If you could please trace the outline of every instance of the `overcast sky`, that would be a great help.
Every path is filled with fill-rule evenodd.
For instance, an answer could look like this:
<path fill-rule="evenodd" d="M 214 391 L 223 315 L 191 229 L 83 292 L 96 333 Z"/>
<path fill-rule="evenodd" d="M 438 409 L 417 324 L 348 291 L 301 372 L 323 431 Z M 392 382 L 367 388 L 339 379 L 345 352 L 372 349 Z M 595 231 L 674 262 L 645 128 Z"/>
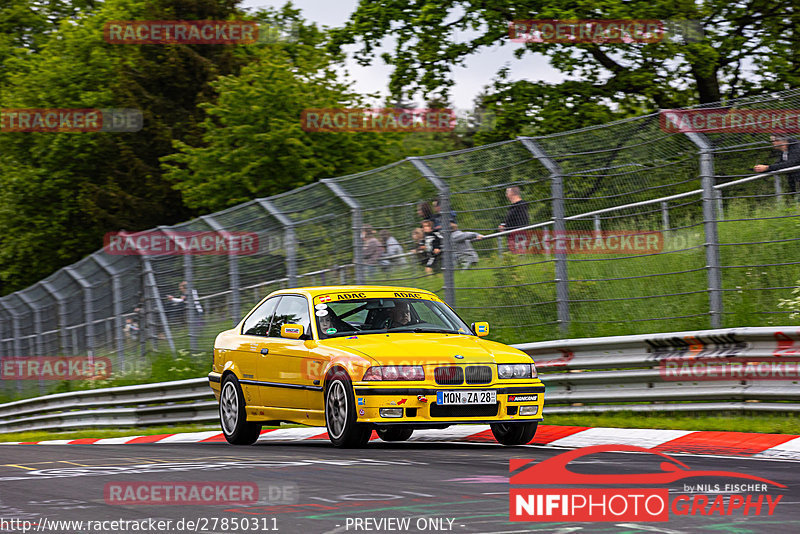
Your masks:
<path fill-rule="evenodd" d="M 563 80 L 563 76 L 549 66 L 544 58 L 527 55 L 521 62 L 513 58 L 513 51 L 519 44 L 509 42 L 504 45 L 496 45 L 490 48 L 486 48 L 468 59 L 465 67 L 454 68 L 453 75 L 456 84 L 451 88 L 451 99 L 457 108 L 471 108 L 475 97 L 485 85 L 489 84 L 496 73 L 502 65 L 509 63 L 515 66 L 512 71 L 515 79 L 528 79 L 532 81 L 548 81 L 557 82 Z M 334 27 L 343 25 L 357 6 L 358 0 L 294 0 L 295 7 L 301 9 L 305 18 L 322 26 Z M 379 92 L 386 96 L 391 69 L 378 56 L 370 67 L 361 67 L 350 59 L 347 64 L 347 68 L 355 83 L 355 89 L 361 93 Z M 242 6 L 247 8 L 260 7 L 281 7 L 287 0 L 244 0 Z M 393 43 L 387 39 L 387 50 L 392 50 Z"/>

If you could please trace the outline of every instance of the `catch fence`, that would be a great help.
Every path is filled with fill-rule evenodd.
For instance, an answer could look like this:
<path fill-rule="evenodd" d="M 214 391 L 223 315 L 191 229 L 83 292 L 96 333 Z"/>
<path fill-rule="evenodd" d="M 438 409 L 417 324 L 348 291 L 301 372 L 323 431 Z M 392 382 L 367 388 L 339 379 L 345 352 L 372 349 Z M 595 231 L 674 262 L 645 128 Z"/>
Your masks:
<path fill-rule="evenodd" d="M 278 288 L 338 284 L 404 285 L 434 290 L 469 321 L 489 320 L 493 338 L 506 342 L 662 332 L 710 328 L 799 324 L 792 306 L 778 306 L 797 285 L 800 249 L 798 200 L 781 173 L 754 174 L 753 165 L 775 161 L 767 133 L 679 133 L 664 128 L 661 114 L 657 113 L 594 127 L 534 138 L 526 137 L 455 152 L 411 158 L 354 175 L 325 179 L 280 195 L 255 200 L 158 231 L 168 238 L 178 232 L 249 232 L 258 236 L 258 250 L 248 255 L 115 255 L 102 249 L 30 287 L 0 299 L 0 358 L 62 355 L 107 356 L 122 375 L 155 351 L 209 351 L 215 334 L 236 323 L 261 297 Z M 413 234 L 433 200 L 439 200 L 442 241 L 440 268 L 429 274 L 420 263 Z M 800 89 L 725 103 L 729 109 L 800 110 Z M 468 269 L 460 269 L 449 221 L 454 215 L 459 229 L 486 236 L 472 242 L 480 260 Z M 367 255 L 370 229 L 397 239 L 404 253 L 373 263 Z M 508 188 L 518 188 L 527 207 L 528 225 L 511 230 L 498 228 L 509 212 Z M 44 394 L 52 381 L 2 381 L 0 392 L 14 398 L 33 388 Z M 645 246 L 626 250 L 610 250 L 611 234 Z M 564 249 L 559 245 L 571 236 L 583 236 L 586 250 Z M 175 305 L 170 297 L 180 296 L 181 281 L 187 285 L 185 304 Z M 602 237 L 606 250 L 592 246 L 590 237 Z M 649 235 L 658 244 L 647 248 Z"/>

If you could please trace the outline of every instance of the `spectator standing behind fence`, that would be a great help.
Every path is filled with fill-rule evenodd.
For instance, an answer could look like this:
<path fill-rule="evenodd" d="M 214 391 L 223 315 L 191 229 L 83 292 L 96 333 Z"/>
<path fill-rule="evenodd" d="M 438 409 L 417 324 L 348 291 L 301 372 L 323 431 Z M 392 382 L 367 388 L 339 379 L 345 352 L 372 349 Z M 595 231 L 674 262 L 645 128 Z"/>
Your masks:
<path fill-rule="evenodd" d="M 424 235 L 424 231 L 420 228 L 415 228 L 412 232 L 411 236 L 414 246 L 413 251 L 415 252 L 418 261 L 420 265 L 424 266 L 426 262 L 424 250 L 425 248 Z"/>
<path fill-rule="evenodd" d="M 188 299 L 188 283 L 185 281 L 181 281 L 179 285 L 180 296 L 176 297 L 172 295 L 168 295 L 167 298 L 169 305 L 167 313 L 170 319 L 186 319 L 185 312 L 187 311 Z M 195 310 L 198 315 L 198 317 L 202 315 L 204 311 L 200 302 L 198 293 L 196 289 L 192 289 L 192 299 L 194 303 Z"/>
<path fill-rule="evenodd" d="M 430 203 L 426 201 L 422 201 L 417 206 L 417 214 L 421 220 L 432 220 L 434 216 L 434 212 L 432 207 Z"/>
<path fill-rule="evenodd" d="M 430 219 L 422 222 L 422 229 L 424 233 L 423 244 L 425 263 L 424 262 L 426 273 L 431 274 L 440 270 L 441 261 L 440 261 L 442 242 L 442 238 L 441 234 L 433 230 L 433 223 Z"/>
<path fill-rule="evenodd" d="M 438 232 L 442 229 L 441 211 L 441 207 L 440 200 L 437 199 L 432 202 L 433 214 L 432 220 L 434 224 L 434 230 Z M 456 222 L 456 212 L 450 209 L 450 222 Z"/>
<path fill-rule="evenodd" d="M 771 165 L 766 165 L 760 164 L 754 166 L 754 171 L 759 173 L 775 171 L 800 165 L 800 144 L 797 139 L 786 135 L 779 135 L 775 134 L 770 136 L 770 140 L 778 153 L 777 161 Z M 792 193 L 797 193 L 800 182 L 800 171 L 791 171 L 787 176 L 789 188 Z"/>
<path fill-rule="evenodd" d="M 521 193 L 519 187 L 513 186 L 506 189 L 506 196 L 511 205 L 508 210 L 505 220 L 498 226 L 501 231 L 514 229 L 524 227 L 529 225 L 528 207 L 527 203 L 522 200 Z"/>
<path fill-rule="evenodd" d="M 376 266 L 377 266 L 380 258 L 384 253 L 384 248 L 380 241 L 376 236 L 375 230 L 370 225 L 365 225 L 362 230 L 363 248 L 363 261 L 367 267 L 367 274 L 370 275 L 374 274 Z"/>
<path fill-rule="evenodd" d="M 405 257 L 403 256 L 404 252 L 402 247 L 395 237 L 392 236 L 388 230 L 384 229 L 379 232 L 380 240 L 382 242 L 385 252 L 380 261 L 382 266 L 402 265 L 406 263 Z"/>
<path fill-rule="evenodd" d="M 451 240 L 455 254 L 456 262 L 460 265 L 462 269 L 467 269 L 478 262 L 479 258 L 477 253 L 471 243 L 471 240 L 479 240 L 483 239 L 483 235 L 475 232 L 467 232 L 459 230 L 457 223 L 450 223 L 451 233 Z"/>

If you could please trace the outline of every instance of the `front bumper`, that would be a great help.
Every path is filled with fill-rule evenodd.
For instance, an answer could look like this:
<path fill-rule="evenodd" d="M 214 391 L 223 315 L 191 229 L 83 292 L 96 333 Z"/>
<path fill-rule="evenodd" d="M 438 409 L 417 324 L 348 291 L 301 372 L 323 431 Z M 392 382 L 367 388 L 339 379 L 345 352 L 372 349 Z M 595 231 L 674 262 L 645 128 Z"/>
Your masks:
<path fill-rule="evenodd" d="M 357 418 L 359 422 L 381 425 L 412 424 L 431 425 L 440 424 L 541 421 L 544 401 L 545 386 L 539 381 L 533 385 L 516 385 L 495 384 L 480 386 L 393 387 L 373 382 L 360 382 L 354 384 Z M 495 390 L 497 404 L 436 405 L 437 391 L 453 391 L 455 390 Z M 381 415 L 380 408 L 403 408 L 402 417 L 386 417 Z M 533 407 L 531 414 L 523 416 L 519 413 L 522 406 Z"/>

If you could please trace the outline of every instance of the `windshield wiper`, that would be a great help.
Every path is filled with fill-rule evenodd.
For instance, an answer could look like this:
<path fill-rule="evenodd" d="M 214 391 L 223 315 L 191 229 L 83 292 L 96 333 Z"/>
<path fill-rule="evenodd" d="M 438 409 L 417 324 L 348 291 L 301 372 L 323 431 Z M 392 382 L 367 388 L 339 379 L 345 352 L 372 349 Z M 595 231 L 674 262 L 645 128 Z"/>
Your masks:
<path fill-rule="evenodd" d="M 452 329 L 432 328 L 410 327 L 402 326 L 404 327 L 396 327 L 388 330 L 388 332 L 393 333 L 401 333 L 405 332 L 418 333 L 439 333 L 456 334 L 460 333 Z"/>

